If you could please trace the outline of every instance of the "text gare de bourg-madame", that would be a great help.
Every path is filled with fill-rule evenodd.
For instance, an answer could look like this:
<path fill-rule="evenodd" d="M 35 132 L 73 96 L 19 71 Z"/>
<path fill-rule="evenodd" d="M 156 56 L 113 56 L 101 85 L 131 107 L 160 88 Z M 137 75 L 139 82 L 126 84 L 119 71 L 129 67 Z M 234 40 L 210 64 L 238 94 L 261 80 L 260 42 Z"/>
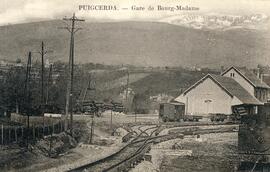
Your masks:
<path fill-rule="evenodd" d="M 157 5 L 156 7 L 152 6 L 149 6 L 148 9 L 160 11 L 182 11 L 180 10 L 188 11 L 199 10 L 199 8 L 197 7 L 191 7 L 187 5 L 185 6 L 178 5 L 174 6 L 167 6 Z M 131 5 L 131 10 L 135 10 L 139 11 L 146 10 L 146 8 L 142 6 L 137 6 L 133 5 L 132 7 Z"/>
<path fill-rule="evenodd" d="M 158 5 L 154 7 L 155 6 L 150 6 L 148 7 L 132 5 L 130 8 L 130 10 L 137 11 L 143 11 L 148 9 L 162 11 L 172 11 L 183 10 L 187 11 L 194 10 L 199 10 L 199 8 L 197 7 L 191 7 L 187 5 L 185 6 L 178 5 L 174 6 L 166 6 Z M 103 11 L 108 10 L 119 10 L 117 6 L 115 5 L 79 5 L 79 10 Z"/>

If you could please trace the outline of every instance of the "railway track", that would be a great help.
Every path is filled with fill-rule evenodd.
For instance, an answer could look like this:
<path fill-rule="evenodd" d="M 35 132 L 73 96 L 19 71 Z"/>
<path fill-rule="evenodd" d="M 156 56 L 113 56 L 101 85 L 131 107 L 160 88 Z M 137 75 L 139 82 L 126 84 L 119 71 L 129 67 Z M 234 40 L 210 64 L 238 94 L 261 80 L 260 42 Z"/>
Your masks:
<path fill-rule="evenodd" d="M 236 125 L 241 123 L 237 122 L 233 122 L 230 121 L 226 122 L 161 122 L 160 125 L 170 127 L 179 127 L 194 126 L 209 126 L 224 125 Z"/>
<path fill-rule="evenodd" d="M 159 132 L 161 126 L 155 126 L 142 130 L 141 127 L 139 128 L 140 134 L 131 141 L 125 146 L 117 152 L 109 156 L 99 160 L 79 167 L 71 170 L 68 172 L 82 172 L 80 171 L 89 172 L 105 172 L 109 171 L 112 172 L 127 171 L 127 169 L 131 168 L 135 165 L 142 160 L 146 152 L 150 150 L 152 144 L 156 144 L 165 141 L 178 138 L 184 138 L 185 135 L 193 135 L 213 133 L 218 133 L 231 132 L 233 131 L 233 127 L 225 129 L 207 129 L 192 131 L 183 129 L 183 131 L 179 132 L 174 132 L 164 135 L 158 135 L 152 136 L 158 132 Z M 146 136 L 147 131 L 151 132 Z M 192 126 L 191 124 L 186 126 Z M 223 123 L 219 125 L 224 125 Z"/>
<path fill-rule="evenodd" d="M 149 149 L 150 147 L 148 144 L 147 140 L 151 138 L 152 135 L 158 127 L 159 126 L 155 126 L 146 129 L 142 132 L 125 146 L 117 152 L 109 156 L 94 162 L 82 166 L 68 171 L 73 172 L 78 172 L 82 171 L 91 172 L 95 172 L 110 171 L 115 168 L 119 166 L 128 159 L 139 154 L 143 151 L 143 152 Z M 144 133 L 151 129 L 154 129 L 147 138 L 144 138 L 140 139 Z"/>

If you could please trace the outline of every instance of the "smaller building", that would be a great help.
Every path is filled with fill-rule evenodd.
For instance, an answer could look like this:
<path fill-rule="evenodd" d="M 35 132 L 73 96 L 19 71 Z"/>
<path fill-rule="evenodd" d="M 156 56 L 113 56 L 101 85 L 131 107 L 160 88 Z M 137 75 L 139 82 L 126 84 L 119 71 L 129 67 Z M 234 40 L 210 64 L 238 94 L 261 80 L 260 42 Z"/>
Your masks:
<path fill-rule="evenodd" d="M 236 81 L 245 89 L 252 95 L 258 99 L 260 101 L 264 103 L 267 102 L 270 88 L 263 80 L 259 72 L 257 73 L 256 74 L 244 67 L 245 68 L 241 68 L 232 66 L 222 73 L 222 76 L 230 77 Z"/>

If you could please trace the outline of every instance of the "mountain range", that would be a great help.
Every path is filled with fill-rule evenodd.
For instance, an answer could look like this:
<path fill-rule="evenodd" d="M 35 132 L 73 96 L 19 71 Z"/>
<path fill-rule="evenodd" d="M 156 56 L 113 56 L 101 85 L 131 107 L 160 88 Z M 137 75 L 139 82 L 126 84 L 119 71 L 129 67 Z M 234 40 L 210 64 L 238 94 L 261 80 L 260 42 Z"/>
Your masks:
<path fill-rule="evenodd" d="M 196 29 L 213 30 L 221 30 L 240 29 L 238 28 L 245 29 L 254 29 L 258 30 L 267 29 L 269 25 L 269 18 L 267 15 L 263 14 L 240 15 L 226 15 L 213 13 L 205 14 L 200 14 L 186 13 L 186 14 L 170 16 L 159 20 L 160 22 L 164 22 L 176 25 L 192 28 Z"/>
<path fill-rule="evenodd" d="M 141 22 L 133 21 L 111 22 L 85 22 L 79 23 L 77 27 L 84 28 L 75 34 L 75 63 L 84 63 L 88 62 L 110 64 L 130 64 L 142 66 L 192 66 L 199 65 L 203 67 L 216 67 L 233 65 L 244 66 L 257 66 L 257 64 L 266 64 L 270 62 L 269 43 L 270 38 L 269 29 L 265 30 L 251 29 L 247 27 L 241 27 L 233 29 L 198 29 L 175 24 L 180 20 L 164 20 L 156 22 Z M 52 53 L 47 53 L 46 56 L 51 61 L 68 61 L 70 33 L 67 30 L 58 28 L 67 25 L 61 20 L 46 21 L 11 25 L 0 26 L 0 59 L 5 60 L 15 60 L 20 58 L 26 61 L 28 51 L 36 52 L 40 51 L 41 41 L 44 41 L 47 50 L 52 50 Z M 34 60 L 40 60 L 40 55 L 34 52 Z"/>

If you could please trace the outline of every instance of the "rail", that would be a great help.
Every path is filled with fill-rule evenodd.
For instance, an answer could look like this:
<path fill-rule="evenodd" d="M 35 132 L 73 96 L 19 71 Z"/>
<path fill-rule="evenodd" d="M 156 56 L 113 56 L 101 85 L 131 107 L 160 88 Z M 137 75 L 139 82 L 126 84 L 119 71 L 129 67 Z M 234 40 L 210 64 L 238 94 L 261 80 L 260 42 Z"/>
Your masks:
<path fill-rule="evenodd" d="M 152 144 L 155 144 L 169 140 L 179 138 L 184 138 L 185 135 L 194 135 L 203 134 L 216 133 L 231 132 L 233 131 L 233 127 L 226 129 L 218 128 L 220 129 L 206 129 L 194 131 L 186 131 L 171 133 L 164 135 L 153 136 L 153 134 L 159 130 L 161 126 L 158 126 L 154 127 L 148 128 L 142 132 L 137 136 L 137 137 L 132 140 L 126 145 L 118 151 L 115 153 L 109 156 L 99 160 L 82 166 L 74 169 L 70 170 L 70 172 L 81 171 L 87 171 L 87 169 L 95 165 L 103 163 L 111 159 L 120 154 L 126 149 L 131 146 L 136 144 L 141 143 L 138 149 L 130 155 L 122 160 L 109 166 L 109 167 L 104 168 L 100 171 L 105 172 L 109 171 L 112 172 L 125 171 L 126 169 L 131 167 L 138 162 L 142 160 L 145 154 L 145 153 L 149 151 Z M 142 134 L 147 131 L 155 128 L 147 138 L 140 139 Z"/>
<path fill-rule="evenodd" d="M 135 161 L 135 163 L 139 161 L 143 158 L 144 154 L 150 150 L 151 143 L 151 137 L 153 134 L 158 128 L 156 130 L 152 131 L 147 139 L 146 138 L 144 142 L 135 153 L 123 160 L 119 162 L 104 170 L 102 171 L 105 172 L 110 171 L 114 171 L 118 172 L 119 171 L 123 171 L 120 169 L 128 167 L 125 165 L 129 164 L 133 164 Z M 146 132 L 148 130 L 155 128 L 153 127 L 145 130 L 143 131 Z"/>
<path fill-rule="evenodd" d="M 140 133 L 137 137 L 132 140 L 118 151 L 104 158 L 98 160 L 94 162 L 87 164 L 84 165 L 76 168 L 74 169 L 69 170 L 69 172 L 73 172 L 84 171 L 84 170 L 99 164 L 101 164 L 107 161 L 112 159 L 120 154 L 125 150 L 133 145 L 137 143 L 140 143 L 138 142 L 133 142 L 138 139 L 137 138 L 141 137 L 142 133 Z M 149 128 L 143 131 L 145 131 L 159 127 L 157 126 Z"/>

